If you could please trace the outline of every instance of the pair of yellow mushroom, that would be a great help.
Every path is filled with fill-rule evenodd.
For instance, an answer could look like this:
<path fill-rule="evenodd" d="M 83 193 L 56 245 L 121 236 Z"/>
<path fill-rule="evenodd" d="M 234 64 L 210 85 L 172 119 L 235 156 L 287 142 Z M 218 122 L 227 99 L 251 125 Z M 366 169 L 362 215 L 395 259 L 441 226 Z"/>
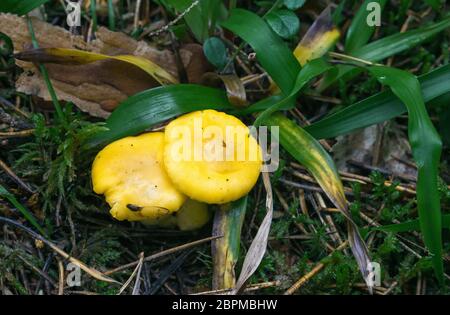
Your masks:
<path fill-rule="evenodd" d="M 111 207 L 110 214 L 118 220 L 140 221 L 161 226 L 177 226 L 182 230 L 192 230 L 202 226 L 211 218 L 206 204 L 222 204 L 239 199 L 248 193 L 256 183 L 262 166 L 262 151 L 256 140 L 251 136 L 248 128 L 236 117 L 213 110 L 204 110 L 190 113 L 180 117 L 169 123 L 164 132 L 153 132 L 121 139 L 106 146 L 96 157 L 93 164 L 92 175 L 93 188 L 96 193 L 105 195 L 106 201 Z"/>

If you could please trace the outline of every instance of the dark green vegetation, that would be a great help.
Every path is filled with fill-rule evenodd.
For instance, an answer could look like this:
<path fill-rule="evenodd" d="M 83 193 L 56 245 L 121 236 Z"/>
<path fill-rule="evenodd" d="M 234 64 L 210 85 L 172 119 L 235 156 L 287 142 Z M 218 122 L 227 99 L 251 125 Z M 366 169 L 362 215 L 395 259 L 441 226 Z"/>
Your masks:
<path fill-rule="evenodd" d="M 386 121 L 377 133 L 381 146 L 371 151 L 371 162 L 345 161 L 352 174 L 342 174 L 346 197 L 350 202 L 349 211 L 368 247 L 372 260 L 381 263 L 383 283 L 373 291 L 377 294 L 430 294 L 449 293 L 449 221 L 447 216 L 450 205 L 449 174 L 450 114 L 449 18 L 446 6 L 431 8 L 439 1 L 383 1 L 382 27 L 366 28 L 355 1 L 343 1 L 333 6 L 333 20 L 344 33 L 333 51 L 360 58 L 353 59 L 331 54 L 302 68 L 291 53 L 314 19 L 307 9 L 318 14 L 326 7 L 321 4 L 305 4 L 301 1 L 203 1 L 172 28 L 175 41 L 195 40 L 206 45 L 207 57 L 218 70 L 243 76 L 266 70 L 283 93 L 266 99 L 269 82 L 264 78 L 248 88 L 247 97 L 252 105 L 243 110 L 235 110 L 222 90 L 191 85 L 169 86 L 143 92 L 126 100 L 105 123 L 80 113 L 72 104 L 61 104 L 54 98 L 55 112 L 41 109 L 34 98 L 15 92 L 14 79 L 21 70 L 15 66 L 8 37 L 1 37 L 0 100 L 0 158 L 3 162 L 0 177 L 0 216 L 15 220 L 43 235 L 71 255 L 97 270 L 104 271 L 138 260 L 142 251 L 146 256 L 211 235 L 211 225 L 193 234 L 149 228 L 140 225 L 112 221 L 102 198 L 92 193 L 89 171 L 93 158 L 101 145 L 124 136 L 134 134 L 186 112 L 207 107 L 234 112 L 250 123 L 254 121 L 252 114 L 266 110 L 256 122 L 271 125 L 269 117 L 281 108 L 288 118 L 301 126 L 314 137 L 333 144 L 336 136 L 357 132 L 359 128 Z M 300 148 L 291 143 L 283 144 L 280 169 L 270 177 L 274 191 L 274 213 L 267 253 L 250 283 L 277 281 L 277 285 L 255 291 L 259 293 L 282 293 L 321 262 L 326 266 L 298 290 L 299 294 L 363 294 L 367 292 L 356 262 L 349 249 L 334 251 L 347 237 L 348 226 L 340 208 L 342 201 L 330 202 L 317 184 L 327 193 L 333 189 L 311 169 Z M 50 248 L 36 245 L 28 233 L 11 225 L 2 225 L 0 248 L 0 286 L 4 293 L 29 294 L 40 292 L 54 293 L 58 292 L 58 259 Z M 143 263 L 141 293 L 168 293 L 210 291 L 213 266 L 210 247 L 209 243 Z M 265 214 L 265 190 L 259 182 L 248 198 L 239 251 L 238 270 Z M 382 167 L 384 160 L 396 158 L 382 155 L 384 144 L 397 146 L 408 137 L 412 148 L 397 162 L 409 169 L 408 173 L 397 173 Z M 135 10 L 122 1 L 114 8 L 108 0 L 109 15 L 105 18 L 93 19 L 94 29 L 100 24 L 119 30 L 130 30 L 122 15 Z M 119 292 L 120 285 L 99 281 L 83 273 L 81 287 L 65 288 L 65 292 L 78 291 L 112 294 Z M 193 1 L 150 1 L 166 8 L 156 19 L 167 16 L 171 21 Z M 48 21 L 63 21 L 65 16 L 58 1 L 50 1 L 45 6 Z M 124 284 L 133 271 L 133 267 L 109 275 Z M 411 74 L 371 64 L 380 63 L 405 70 L 419 78 L 421 86 Z M 137 39 L 146 29 L 139 25 L 129 34 Z M 414 161 L 420 166 L 418 180 L 412 177 Z M 360 142 L 347 143 L 347 150 L 359 150 Z M 321 83 L 306 84 L 326 71 Z M 224 36 L 218 29 L 232 31 L 237 37 Z M 246 54 L 256 52 L 258 66 Z M 313 173 L 314 180 L 296 161 Z M 35 129 L 25 136 L 16 132 Z M 228 18 L 228 10 L 239 7 Z M 295 138 L 295 134 L 286 134 L 285 139 Z M 407 226 L 391 225 L 410 221 Z M 245 69 L 236 59 L 244 60 Z M 325 151 L 322 159 L 329 161 Z M 426 114 L 422 95 L 428 110 Z"/>

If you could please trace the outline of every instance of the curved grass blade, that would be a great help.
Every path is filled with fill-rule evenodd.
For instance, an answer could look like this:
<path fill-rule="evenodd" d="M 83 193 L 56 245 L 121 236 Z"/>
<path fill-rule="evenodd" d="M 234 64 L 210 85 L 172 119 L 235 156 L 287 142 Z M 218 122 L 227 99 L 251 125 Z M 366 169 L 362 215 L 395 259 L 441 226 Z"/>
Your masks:
<path fill-rule="evenodd" d="M 440 202 L 440 198 L 438 190 L 438 167 L 440 159 L 442 144 L 441 140 L 428 115 L 421 93 L 420 84 L 416 77 L 409 73 L 398 69 L 382 66 L 374 66 L 367 69 L 378 79 L 381 84 L 389 86 L 394 94 L 404 103 L 408 111 L 409 118 L 408 123 L 408 133 L 414 159 L 416 163 L 418 171 L 417 188 L 417 200 L 420 225 L 425 244 L 431 254 L 435 273 L 441 284 L 443 284 L 444 278 L 443 274 L 442 245 L 442 228 Z"/>
<path fill-rule="evenodd" d="M 226 21 L 222 22 L 222 26 L 228 29 L 250 44 L 256 53 L 256 57 L 262 66 L 276 83 L 284 94 L 289 94 L 292 90 L 299 71 L 301 67 L 297 60 L 284 42 L 277 36 L 263 19 L 257 15 L 249 11 L 241 9 L 232 9 L 229 17 Z"/>
<path fill-rule="evenodd" d="M 353 51 L 351 56 L 372 62 L 377 62 L 414 47 L 428 40 L 438 33 L 447 29 L 450 27 L 450 17 L 447 17 L 439 22 L 427 26 L 402 33 L 398 33 L 375 41 Z M 344 65 L 337 66 L 338 71 L 331 72 L 327 75 L 318 90 L 322 91 L 341 78 L 349 80 L 362 71 L 361 69 L 355 69 L 355 67 Z"/>
<path fill-rule="evenodd" d="M 148 59 L 142 57 L 131 55 L 124 55 L 110 56 L 102 54 L 73 49 L 59 48 L 41 48 L 24 51 L 15 55 L 16 58 L 21 60 L 33 62 L 44 63 L 73 64 L 86 64 L 102 60 L 111 59 L 117 60 L 131 64 L 140 68 L 150 75 L 159 83 L 163 85 L 177 83 L 177 79 L 162 68 Z"/>
<path fill-rule="evenodd" d="M 274 113 L 263 122 L 271 126 L 280 126 L 280 144 L 301 163 L 305 162 L 305 166 L 313 175 L 318 177 L 318 182 L 329 197 L 346 216 L 349 223 L 349 240 L 354 254 L 365 280 L 370 287 L 368 276 L 370 259 L 368 257 L 368 251 L 348 212 L 347 205 L 341 182 L 334 167 L 333 161 L 316 140 L 294 123 L 280 114 Z M 262 19 L 256 15 L 244 10 L 233 10 L 229 19 L 222 24 L 249 43 L 255 51 L 258 59 L 264 68 L 280 88 L 284 95 L 295 94 L 295 86 L 298 74 L 300 70 L 300 65 L 282 41 L 276 36 Z M 253 272 L 258 267 L 253 266 Z M 323 173 L 328 175 L 322 177 Z M 239 280 L 237 287 L 241 284 Z"/>
<path fill-rule="evenodd" d="M 383 10 L 387 0 L 365 0 L 360 6 L 351 23 L 346 35 L 345 48 L 346 53 L 350 53 L 361 47 L 367 43 L 371 37 L 375 30 L 375 26 L 370 26 L 367 22 L 367 18 L 371 11 L 367 9 L 369 3 L 377 3 L 380 7 L 381 10 Z"/>
<path fill-rule="evenodd" d="M 302 66 L 311 60 L 322 57 L 325 53 L 333 47 L 335 43 L 340 37 L 340 33 L 334 24 L 332 18 L 330 9 L 328 6 L 314 22 L 302 39 L 294 51 L 295 56 Z"/>
<path fill-rule="evenodd" d="M 224 236 L 212 242 L 213 268 L 212 290 L 216 290 L 233 288 L 236 282 L 235 271 L 235 266 L 239 257 L 241 234 L 243 224 L 247 207 L 247 196 L 238 200 L 221 206 L 216 212 L 214 220 L 213 232 L 213 236 Z"/>
<path fill-rule="evenodd" d="M 2 0 L 0 3 L 0 12 L 12 13 L 15 14 L 20 15 L 24 15 L 43 4 L 49 1 L 50 0 Z"/>
<path fill-rule="evenodd" d="M 191 84 L 179 84 L 160 87 L 148 90 L 137 94 L 125 100 L 110 116 L 106 121 L 105 127 L 110 130 L 101 132 L 88 140 L 87 147 L 92 147 L 108 143 L 126 136 L 134 135 L 176 116 L 193 111 L 207 109 L 225 110 L 234 108 L 228 101 L 226 93 L 222 90 Z"/>
<path fill-rule="evenodd" d="M 310 172 L 329 198 L 347 219 L 348 225 L 348 237 L 351 248 L 362 274 L 370 290 L 372 285 L 369 280 L 369 265 L 370 261 L 367 248 L 359 233 L 359 230 L 352 220 L 351 215 L 348 209 L 348 204 L 345 195 L 343 186 L 334 163 L 332 159 L 316 139 L 315 139 L 295 123 L 279 113 L 274 113 L 263 122 L 269 126 L 279 126 L 279 140 L 282 146 L 300 163 Z"/>
<path fill-rule="evenodd" d="M 407 109 L 403 103 L 390 91 L 385 91 L 358 102 L 343 109 L 309 126 L 304 127 L 306 131 L 318 139 L 325 139 L 347 134 L 357 129 L 362 128 L 388 120 L 405 113 Z M 421 88 L 424 101 L 427 103 L 450 92 L 450 64 L 436 69 L 418 78 L 421 84 Z"/>

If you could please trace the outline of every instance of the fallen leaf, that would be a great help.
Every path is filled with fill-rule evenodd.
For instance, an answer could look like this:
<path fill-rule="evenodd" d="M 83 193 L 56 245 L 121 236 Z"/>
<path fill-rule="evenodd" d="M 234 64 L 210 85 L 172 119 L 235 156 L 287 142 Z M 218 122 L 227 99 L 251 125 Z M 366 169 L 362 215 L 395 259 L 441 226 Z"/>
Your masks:
<path fill-rule="evenodd" d="M 72 102 L 83 111 L 95 116 L 106 118 L 119 103 L 128 97 L 141 91 L 160 85 L 144 71 L 137 67 L 117 60 L 102 60 L 89 64 L 79 65 L 45 64 L 59 99 Z M 96 39 L 88 43 L 80 36 L 75 36 L 63 28 L 36 19 L 32 19 L 36 37 L 41 48 L 60 48 L 75 49 L 112 56 L 121 55 L 131 55 L 143 57 L 158 65 L 173 76 L 178 79 L 178 71 L 175 54 L 167 49 L 161 50 L 143 41 L 137 41 L 123 33 L 110 31 L 101 26 L 96 33 Z M 33 63 L 16 60 L 17 65 L 25 70 L 17 79 L 16 86 L 17 91 L 30 95 L 35 95 L 46 101 L 51 101 L 50 96 L 40 74 Z M 209 70 L 210 66 L 204 57 L 202 47 L 197 44 L 188 44 L 181 47 L 179 51 L 180 58 L 187 74 L 188 81 L 192 83 L 199 83 L 203 74 Z M 25 19 L 14 15 L 1 13 L 0 18 L 0 30 L 12 39 L 16 53 L 30 48 L 31 39 Z"/>

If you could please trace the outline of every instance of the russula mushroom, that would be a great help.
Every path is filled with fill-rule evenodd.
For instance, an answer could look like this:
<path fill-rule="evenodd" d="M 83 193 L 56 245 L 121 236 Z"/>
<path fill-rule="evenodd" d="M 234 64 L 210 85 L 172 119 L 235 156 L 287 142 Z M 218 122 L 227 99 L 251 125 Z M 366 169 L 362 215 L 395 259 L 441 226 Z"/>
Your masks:
<path fill-rule="evenodd" d="M 105 195 L 106 201 L 111 207 L 110 213 L 115 218 L 119 220 L 140 221 L 146 219 L 157 219 L 179 210 L 187 198 L 180 191 L 175 188 L 167 174 L 163 164 L 164 140 L 164 134 L 159 132 L 145 134 L 135 137 L 127 137 L 112 143 L 99 152 L 94 161 L 92 169 L 92 176 L 93 188 L 96 193 Z"/>
<path fill-rule="evenodd" d="M 168 175 L 176 188 L 192 199 L 211 204 L 222 204 L 239 199 L 250 191 L 257 181 L 262 165 L 262 152 L 257 142 L 250 134 L 249 128 L 245 124 L 235 117 L 215 110 L 205 110 L 190 113 L 180 117 L 169 123 L 165 130 L 164 163 Z"/>

